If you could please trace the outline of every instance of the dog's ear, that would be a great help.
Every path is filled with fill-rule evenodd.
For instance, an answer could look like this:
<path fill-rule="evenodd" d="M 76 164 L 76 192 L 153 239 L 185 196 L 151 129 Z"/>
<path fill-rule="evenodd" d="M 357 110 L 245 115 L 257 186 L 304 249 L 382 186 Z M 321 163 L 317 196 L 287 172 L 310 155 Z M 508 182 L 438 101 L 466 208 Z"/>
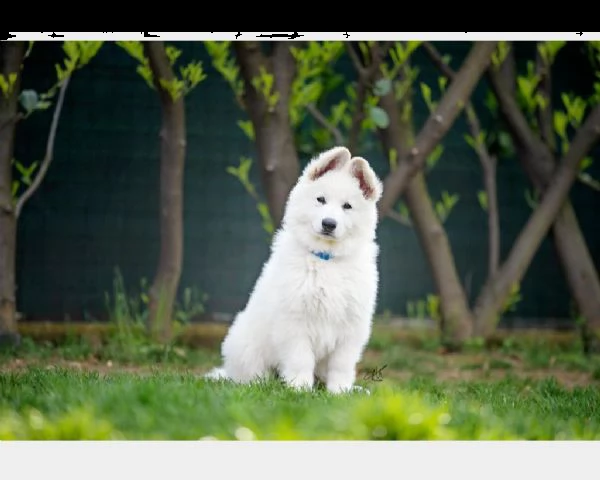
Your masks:
<path fill-rule="evenodd" d="M 350 159 L 351 157 L 350 151 L 345 147 L 340 146 L 338 147 L 334 147 L 322 153 L 311 161 L 305 168 L 302 176 L 309 180 L 314 181 L 321 177 L 328 172 L 334 170 L 342 168 Z"/>
<path fill-rule="evenodd" d="M 379 200 L 383 191 L 383 187 L 381 182 L 366 160 L 360 156 L 352 158 L 349 166 L 351 175 L 357 179 L 360 188 L 365 198 L 375 202 Z"/>

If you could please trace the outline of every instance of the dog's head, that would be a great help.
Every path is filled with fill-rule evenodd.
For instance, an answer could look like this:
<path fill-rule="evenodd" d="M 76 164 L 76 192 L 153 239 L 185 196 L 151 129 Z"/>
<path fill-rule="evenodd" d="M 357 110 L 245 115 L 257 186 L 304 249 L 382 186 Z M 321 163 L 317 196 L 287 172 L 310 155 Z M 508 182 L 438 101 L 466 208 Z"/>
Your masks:
<path fill-rule="evenodd" d="M 382 193 L 382 184 L 366 160 L 360 157 L 352 157 L 348 149 L 344 147 L 335 147 L 319 155 L 306 166 L 288 199 L 284 220 L 284 225 L 293 231 L 296 236 L 311 249 L 325 249 L 345 252 L 352 243 L 374 238 L 377 221 L 377 211 L 376 204 Z"/>

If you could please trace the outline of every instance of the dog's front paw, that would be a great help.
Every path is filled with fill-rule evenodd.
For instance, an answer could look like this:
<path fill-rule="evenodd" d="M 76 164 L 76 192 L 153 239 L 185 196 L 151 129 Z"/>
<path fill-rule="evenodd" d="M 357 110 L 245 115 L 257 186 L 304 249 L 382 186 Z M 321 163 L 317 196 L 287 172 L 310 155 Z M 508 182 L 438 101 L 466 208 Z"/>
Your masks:
<path fill-rule="evenodd" d="M 300 374 L 292 376 L 284 377 L 284 380 L 287 385 L 292 388 L 299 391 L 307 391 L 312 389 L 314 384 L 314 377 L 312 373 Z"/>
<path fill-rule="evenodd" d="M 342 394 L 351 392 L 354 388 L 352 384 L 350 383 L 328 382 L 326 386 L 327 389 L 330 393 L 335 394 Z"/>

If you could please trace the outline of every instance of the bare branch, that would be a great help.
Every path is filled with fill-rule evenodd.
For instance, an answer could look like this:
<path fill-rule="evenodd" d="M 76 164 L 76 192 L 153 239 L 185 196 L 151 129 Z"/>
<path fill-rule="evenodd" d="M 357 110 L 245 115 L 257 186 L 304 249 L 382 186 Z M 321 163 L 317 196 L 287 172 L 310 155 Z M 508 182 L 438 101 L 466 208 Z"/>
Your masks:
<path fill-rule="evenodd" d="M 447 77 L 451 80 L 453 80 L 456 74 L 451 67 L 447 64 L 434 46 L 429 42 L 423 42 L 422 46 L 430 58 L 439 70 Z"/>
<path fill-rule="evenodd" d="M 307 107 L 308 112 L 313 116 L 317 122 L 331 133 L 335 139 L 337 145 L 344 145 L 344 137 L 341 131 L 330 122 L 328 120 L 320 111 L 314 104 L 308 104 Z"/>
<path fill-rule="evenodd" d="M 517 85 L 517 71 L 516 60 L 514 52 L 513 42 L 505 42 L 508 48 L 505 59 L 498 68 L 499 77 L 503 80 L 504 86 L 508 92 L 510 94 L 514 97 L 516 95 Z"/>
<path fill-rule="evenodd" d="M 551 151 L 555 153 L 556 147 L 553 124 L 553 112 L 551 96 L 552 81 L 551 76 L 551 63 L 547 61 L 537 48 L 536 57 L 536 72 L 540 79 L 538 85 L 538 91 L 544 99 L 545 106 L 538 108 L 538 117 L 542 139 Z"/>
<path fill-rule="evenodd" d="M 18 199 L 15 209 L 15 217 L 18 219 L 24 205 L 39 187 L 53 159 L 54 147 L 56 134 L 61 113 L 67 88 L 71 78 L 67 76 L 61 85 L 49 132 L 46 148 L 45 156 L 36 175 L 34 180 Z"/>
<path fill-rule="evenodd" d="M 466 104 L 465 112 L 471 135 L 475 141 L 475 149 L 481 162 L 488 164 L 494 161 L 486 147 L 482 142 L 478 141 L 482 135 L 482 130 L 480 121 L 471 101 Z M 451 81 L 455 80 L 456 73 L 443 59 L 435 47 L 428 42 L 424 42 L 423 46 L 432 60 L 441 72 Z"/>
<path fill-rule="evenodd" d="M 390 210 L 396 199 L 403 191 L 412 177 L 423 167 L 429 155 L 451 127 L 478 83 L 483 73 L 488 67 L 492 54 L 495 50 L 498 42 L 477 42 L 468 55 L 458 73 L 435 110 L 430 116 L 416 138 L 415 146 L 411 149 L 406 161 L 400 162 L 399 167 L 389 174 L 384 182 L 384 192 L 379 204 L 380 219 Z"/>
<path fill-rule="evenodd" d="M 346 49 L 351 60 L 359 77 L 364 76 L 366 70 L 362 63 L 351 42 L 346 42 L 345 45 Z"/>
<path fill-rule="evenodd" d="M 371 63 L 366 67 L 362 67 L 362 73 L 359 71 L 357 91 L 356 108 L 352 117 L 350 131 L 348 137 L 348 147 L 352 153 L 357 147 L 361 128 L 361 124 L 365 116 L 365 112 L 364 105 L 370 88 L 380 68 L 383 56 L 388 52 L 390 42 L 386 42 L 381 49 L 376 41 L 370 50 Z"/>
<path fill-rule="evenodd" d="M 402 225 L 409 227 L 412 227 L 412 224 L 409 219 L 407 219 L 404 217 L 399 213 L 394 210 L 390 210 L 387 214 L 387 217 Z"/>

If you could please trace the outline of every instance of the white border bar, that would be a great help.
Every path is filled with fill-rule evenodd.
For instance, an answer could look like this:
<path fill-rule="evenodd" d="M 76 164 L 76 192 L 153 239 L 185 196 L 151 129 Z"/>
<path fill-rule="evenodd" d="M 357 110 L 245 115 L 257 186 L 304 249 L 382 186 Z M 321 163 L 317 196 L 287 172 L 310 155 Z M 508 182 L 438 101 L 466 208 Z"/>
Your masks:
<path fill-rule="evenodd" d="M 600 32 L 10 32 L 13 41 L 25 40 L 32 41 L 99 40 L 113 41 L 118 40 L 141 40 L 150 41 L 157 40 L 180 41 L 200 40 L 229 41 L 259 40 L 264 41 L 284 40 L 297 41 L 319 41 L 344 40 L 353 41 L 376 40 L 417 40 L 440 41 L 475 41 L 498 40 L 521 41 L 539 41 L 558 40 L 577 41 L 600 40 Z"/>
<path fill-rule="evenodd" d="M 355 479 L 363 480 L 388 478 L 470 480 L 542 479 L 546 480 L 585 477 L 597 478 L 589 474 L 597 469 L 598 442 L 573 441 L 497 442 L 346 442 L 255 442 L 135 441 L 91 442 L 26 441 L 22 442 L 0 442 L 3 479 L 59 479 L 63 480 L 145 478 L 143 479 L 211 478 L 243 480 L 257 478 L 262 480 Z"/>

